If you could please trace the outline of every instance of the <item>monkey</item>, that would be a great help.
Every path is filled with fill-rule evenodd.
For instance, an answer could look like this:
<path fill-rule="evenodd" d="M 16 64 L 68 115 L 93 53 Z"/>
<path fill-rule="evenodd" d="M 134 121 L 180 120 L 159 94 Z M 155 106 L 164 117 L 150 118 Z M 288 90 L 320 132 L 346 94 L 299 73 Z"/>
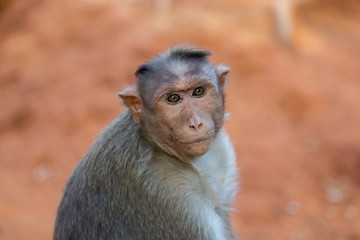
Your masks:
<path fill-rule="evenodd" d="M 54 240 L 172 240 L 225 240 L 236 239 L 231 226 L 230 219 L 231 205 L 236 195 L 238 178 L 235 152 L 229 137 L 223 127 L 225 111 L 224 89 L 230 68 L 223 65 L 215 66 L 207 59 L 212 53 L 204 49 L 181 45 L 177 45 L 140 66 L 135 73 L 136 81 L 136 88 L 128 88 L 118 93 L 126 108 L 99 135 L 83 159 L 74 170 L 67 183 L 58 209 L 53 237 Z"/>

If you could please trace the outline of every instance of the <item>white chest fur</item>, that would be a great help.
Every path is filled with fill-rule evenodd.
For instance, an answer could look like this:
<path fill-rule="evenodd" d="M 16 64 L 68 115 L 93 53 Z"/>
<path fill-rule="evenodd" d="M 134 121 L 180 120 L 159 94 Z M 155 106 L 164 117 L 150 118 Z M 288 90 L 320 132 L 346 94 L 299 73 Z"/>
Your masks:
<path fill-rule="evenodd" d="M 230 204 L 234 199 L 237 192 L 237 174 L 238 170 L 236 166 L 236 156 L 233 147 L 229 138 L 225 131 L 221 130 L 212 144 L 208 152 L 194 161 L 194 164 L 208 184 L 208 186 L 214 194 L 215 194 L 219 204 L 222 206 L 226 206 Z"/>
<path fill-rule="evenodd" d="M 205 204 L 202 206 L 203 212 L 201 221 L 208 227 L 208 232 L 212 232 L 214 236 L 209 236 L 209 239 L 225 240 L 226 238 L 224 228 L 224 224 L 221 218 L 216 212 L 216 208 L 219 208 L 229 212 L 229 206 L 233 201 L 237 192 L 237 177 L 236 156 L 229 138 L 225 131 L 221 130 L 212 144 L 208 152 L 199 158 L 195 159 L 193 163 L 200 173 L 212 195 L 214 195 L 212 199 L 211 198 L 212 203 Z"/>

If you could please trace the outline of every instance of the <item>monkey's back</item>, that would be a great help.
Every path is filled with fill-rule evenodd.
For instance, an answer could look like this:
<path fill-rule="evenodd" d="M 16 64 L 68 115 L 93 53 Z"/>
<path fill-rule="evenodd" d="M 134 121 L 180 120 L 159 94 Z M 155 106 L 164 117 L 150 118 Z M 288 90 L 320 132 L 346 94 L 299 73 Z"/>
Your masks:
<path fill-rule="evenodd" d="M 131 201 L 135 201 L 126 187 L 130 186 L 135 179 L 131 171 L 137 163 L 131 160 L 139 157 L 142 143 L 138 135 L 137 125 L 132 122 L 129 112 L 126 110 L 105 129 L 98 137 L 93 145 L 89 150 L 87 154 L 75 170 L 66 185 L 63 198 L 60 204 L 56 221 L 54 236 L 55 240 L 76 239 L 125 239 L 127 222 L 126 217 L 127 213 L 125 208 L 121 204 L 131 204 Z M 128 203 L 118 200 L 120 199 L 128 199 Z M 127 147 L 134 144 L 136 148 Z M 128 196 L 121 196 L 126 193 Z M 131 151 L 134 149 L 138 151 Z"/>

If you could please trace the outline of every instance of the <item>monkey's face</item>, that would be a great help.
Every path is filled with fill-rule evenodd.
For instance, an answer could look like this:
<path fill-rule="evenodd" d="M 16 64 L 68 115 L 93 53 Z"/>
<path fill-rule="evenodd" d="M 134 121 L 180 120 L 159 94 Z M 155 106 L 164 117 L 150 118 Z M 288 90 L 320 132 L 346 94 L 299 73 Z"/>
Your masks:
<path fill-rule="evenodd" d="M 208 149 L 223 122 L 224 107 L 222 91 L 218 88 L 214 82 L 206 79 L 198 79 L 190 81 L 186 80 L 178 80 L 171 85 L 160 89 L 155 95 L 154 106 L 152 109 L 145 109 L 142 119 L 142 124 L 146 131 L 151 133 L 151 140 L 161 149 L 185 162 L 189 161 L 194 157 L 204 154 Z"/>
<path fill-rule="evenodd" d="M 141 125 L 142 135 L 157 148 L 186 162 L 197 156 L 205 154 L 223 123 L 224 111 L 224 96 L 223 91 L 229 70 L 226 66 L 221 65 L 214 67 L 206 58 L 210 52 L 194 48 L 176 47 L 166 53 L 140 66 L 135 74 L 137 78 L 137 89 L 128 89 L 118 93 L 131 112 L 135 122 Z"/>

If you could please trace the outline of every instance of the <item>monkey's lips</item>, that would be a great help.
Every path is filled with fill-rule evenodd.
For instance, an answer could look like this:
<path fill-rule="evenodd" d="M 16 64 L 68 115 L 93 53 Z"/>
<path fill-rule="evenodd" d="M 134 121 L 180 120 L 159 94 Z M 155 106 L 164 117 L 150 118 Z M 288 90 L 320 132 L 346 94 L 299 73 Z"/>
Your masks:
<path fill-rule="evenodd" d="M 191 144 L 204 143 L 208 141 L 212 140 L 212 137 L 207 137 L 203 138 L 199 138 L 194 140 L 188 141 L 179 142 L 182 144 Z"/>

